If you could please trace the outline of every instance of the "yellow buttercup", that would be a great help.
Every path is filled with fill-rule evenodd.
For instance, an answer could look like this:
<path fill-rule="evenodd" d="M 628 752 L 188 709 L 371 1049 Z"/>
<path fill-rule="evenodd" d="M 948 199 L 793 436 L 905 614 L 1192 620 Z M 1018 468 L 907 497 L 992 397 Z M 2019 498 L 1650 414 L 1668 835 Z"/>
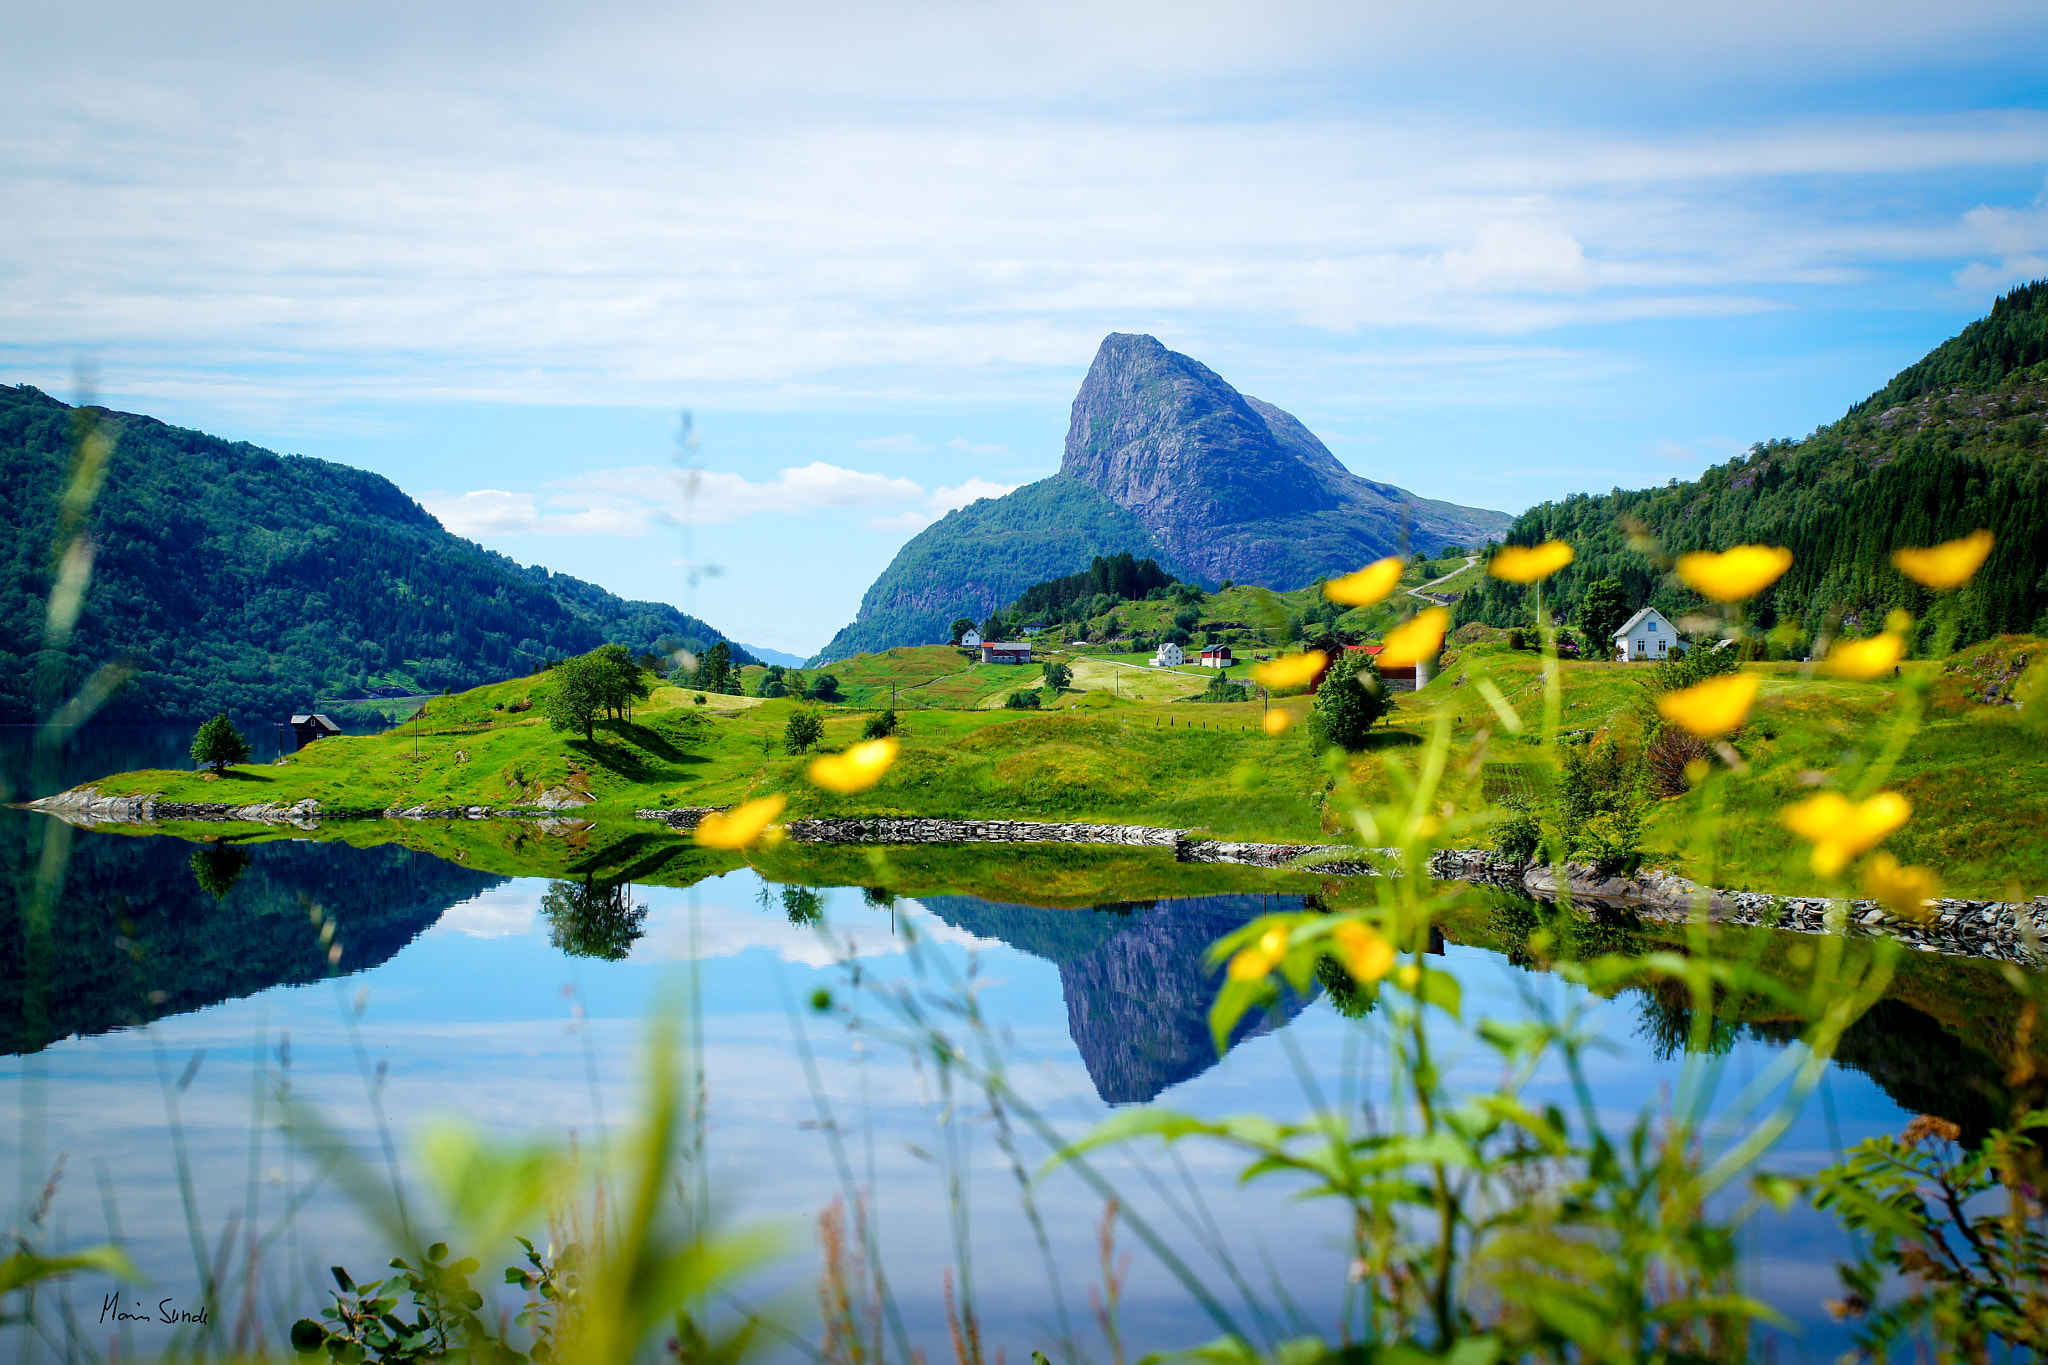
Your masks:
<path fill-rule="evenodd" d="M 1560 540 L 1552 540 L 1535 547 L 1503 546 L 1488 563 L 1488 574 L 1507 581 L 1526 584 L 1534 582 L 1555 573 L 1573 562 L 1576 554 L 1570 545 Z"/>
<path fill-rule="evenodd" d="M 1408 667 L 1436 655 L 1450 622 L 1450 614 L 1444 607 L 1432 607 L 1420 612 L 1411 620 L 1387 632 L 1377 662 L 1381 667 Z"/>
<path fill-rule="evenodd" d="M 1909 820 L 1912 808 L 1909 800 L 1896 792 L 1882 792 L 1862 802 L 1852 802 L 1839 792 L 1823 792 L 1784 810 L 1780 817 L 1787 826 L 1814 845 L 1812 856 L 1813 870 L 1825 877 L 1837 876 L 1857 855 L 1877 845 Z"/>
<path fill-rule="evenodd" d="M 1759 680 L 1754 676 L 1737 673 L 1712 678 L 1688 688 L 1658 697 L 1657 709 L 1664 717 L 1702 739 L 1718 739 L 1741 727 L 1753 706 L 1759 687 Z"/>
<path fill-rule="evenodd" d="M 1937 877 L 1930 869 L 1917 866 L 1903 866 L 1888 853 L 1880 852 L 1873 855 L 1864 869 L 1862 880 L 1866 893 L 1895 913 L 1911 918 L 1926 918 L 1930 912 L 1928 902 L 1939 899 L 1941 890 Z"/>
<path fill-rule="evenodd" d="M 1265 978 L 1286 954 L 1290 936 L 1286 928 L 1277 925 L 1265 931 L 1254 946 L 1243 949 L 1233 956 L 1228 967 L 1228 978 L 1237 981 L 1255 981 Z"/>
<path fill-rule="evenodd" d="M 1904 656 L 1906 641 L 1899 635 L 1888 631 L 1867 640 L 1840 642 L 1831 647 L 1824 665 L 1825 670 L 1835 676 L 1857 680 L 1870 680 L 1892 672 Z"/>
<path fill-rule="evenodd" d="M 1324 595 L 1331 601 L 1355 607 L 1370 606 L 1384 599 L 1398 583 L 1405 565 L 1399 557 L 1390 556 L 1377 561 L 1354 573 L 1327 581 L 1323 588 Z"/>
<path fill-rule="evenodd" d="M 702 846 L 727 849 L 743 849 L 757 841 L 786 804 L 786 798 L 778 793 L 746 802 L 726 812 L 706 814 L 694 830 L 695 841 Z"/>
<path fill-rule="evenodd" d="M 1723 552 L 1692 552 L 1679 556 L 1675 569 L 1681 580 L 1705 597 L 1724 603 L 1738 601 L 1754 596 L 1776 581 L 1793 563 L 1793 555 L 1789 549 L 1756 545 L 1742 545 Z"/>
<path fill-rule="evenodd" d="M 1255 666 L 1252 671 L 1252 677 L 1261 684 L 1272 689 L 1289 689 L 1308 685 L 1320 675 L 1328 662 L 1328 656 L 1320 650 L 1311 650 L 1300 654 L 1286 655 Z"/>
<path fill-rule="evenodd" d="M 858 743 L 840 754 L 823 756 L 813 761 L 808 770 L 809 779 L 815 784 L 841 794 L 849 794 L 868 789 L 877 783 L 896 759 L 899 742 L 891 737 Z"/>
<path fill-rule="evenodd" d="M 1339 960 L 1349 974 L 1361 984 L 1378 981 L 1390 971 L 1395 961 L 1395 948 L 1385 937 L 1372 928 L 1354 921 L 1347 921 L 1336 926 L 1331 933 Z"/>
<path fill-rule="evenodd" d="M 1936 590 L 1953 589 L 1968 581 L 1987 558 L 1995 543 L 1993 532 L 1982 528 L 1967 536 L 1928 548 L 1901 548 L 1892 555 L 1894 566 L 1924 587 Z"/>
<path fill-rule="evenodd" d="M 1266 713 L 1263 722 L 1263 729 L 1268 736 L 1277 736 L 1285 732 L 1292 724 L 1291 714 L 1283 710 L 1274 710 Z"/>

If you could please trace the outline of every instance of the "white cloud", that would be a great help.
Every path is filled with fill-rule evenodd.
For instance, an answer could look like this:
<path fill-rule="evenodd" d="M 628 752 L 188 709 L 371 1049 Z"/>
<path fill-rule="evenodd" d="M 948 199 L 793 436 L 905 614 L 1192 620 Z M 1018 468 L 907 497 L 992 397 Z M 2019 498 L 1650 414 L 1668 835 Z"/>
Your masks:
<path fill-rule="evenodd" d="M 855 441 L 856 448 L 902 454 L 930 452 L 931 446 L 918 440 L 915 436 L 907 433 Z"/>
<path fill-rule="evenodd" d="M 1995 264 L 1974 260 L 1954 274 L 1958 287 L 1974 295 L 1989 295 L 2021 282 L 2048 276 L 2048 184 L 2029 207 L 2022 209 L 1981 205 L 1962 216 L 1965 228 L 1998 258 Z"/>
<path fill-rule="evenodd" d="M 973 476 L 957 487 L 936 489 L 923 499 L 923 509 L 907 511 L 890 516 L 871 518 L 865 524 L 872 529 L 905 532 L 915 532 L 935 522 L 949 512 L 967 506 L 980 499 L 1000 497 L 1013 490 L 1018 485 L 1002 485 L 985 480 Z"/>
<path fill-rule="evenodd" d="M 604 468 L 547 484 L 546 505 L 559 511 L 542 511 L 537 494 L 484 488 L 454 496 L 430 494 L 420 500 L 453 533 L 474 537 L 534 534 L 600 536 L 639 535 L 655 525 L 716 525 L 756 516 L 830 509 L 856 510 L 915 502 L 935 511 L 933 516 L 912 512 L 916 527 L 977 497 L 998 496 L 1009 488 L 975 478 L 955 489 L 939 489 L 929 494 L 914 480 L 817 462 L 783 469 L 771 480 L 756 482 L 730 471 L 684 471 L 659 465 Z"/>

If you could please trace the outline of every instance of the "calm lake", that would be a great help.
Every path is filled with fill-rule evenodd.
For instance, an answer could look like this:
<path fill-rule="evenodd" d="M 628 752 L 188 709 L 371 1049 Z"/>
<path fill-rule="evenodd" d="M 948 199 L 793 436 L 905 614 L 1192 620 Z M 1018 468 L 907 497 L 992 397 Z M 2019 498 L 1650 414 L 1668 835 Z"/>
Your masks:
<path fill-rule="evenodd" d="M 1150 868 L 1145 897 L 1089 908 L 1059 893 L 1082 862 L 1004 849 L 1000 894 L 883 895 L 856 885 L 805 886 L 733 870 L 684 886 L 580 879 L 554 845 L 590 834 L 535 833 L 535 865 L 556 875 L 521 877 L 398 846 L 278 838 L 224 851 L 142 832 L 74 831 L 47 947 L 29 956 L 24 891 L 52 822 L 0 809 L 9 898 L 0 917 L 0 1087 L 18 1227 L 42 1204 L 39 1238 L 58 1248 L 119 1237 L 151 1280 L 121 1300 L 194 1307 L 206 1262 L 259 1263 L 254 1285 L 224 1316 L 260 1321 L 272 1334 L 322 1305 L 330 1263 L 371 1279 L 396 1248 L 366 1230 L 359 1206 L 277 1132 L 279 1086 L 342 1129 L 371 1169 L 408 1171 L 422 1126 L 453 1117 L 503 1137 L 544 1134 L 596 1145 L 633 1113 L 649 1018 L 684 1000 L 694 1009 L 708 1087 L 710 1187 L 731 1220 L 781 1225 L 790 1253 L 764 1291 L 799 1335 L 816 1340 L 817 1216 L 852 1183 L 868 1202 L 905 1329 L 933 1361 L 947 1358 L 943 1276 L 969 1276 L 985 1339 L 1018 1362 L 1071 1341 L 1089 1359 L 1108 1358 L 1090 1303 L 1104 1199 L 1069 1171 L 1033 1187 L 1039 1232 L 1021 1210 L 1017 1167 L 1034 1172 L 1049 1148 L 1022 1130 L 1012 1146 L 970 1089 L 948 1094 L 932 1065 L 886 1037 L 878 992 L 915 991 L 950 1028 L 943 1001 L 974 990 L 1018 1092 L 1070 1138 L 1120 1106 L 1155 1101 L 1202 1114 L 1304 1115 L 1309 1087 L 1340 1097 L 1376 1068 L 1371 1020 L 1349 1020 L 1320 995 L 1296 1000 L 1215 1057 L 1205 1019 L 1215 980 L 1201 963 L 1206 945 L 1259 912 L 1300 907 L 1315 885 L 1297 874 L 1254 878 Z M 1237 1185 L 1237 1162 L 1212 1147 L 1130 1148 L 1098 1166 L 1246 1329 L 1281 1337 L 1330 1324 L 1346 1284 L 1342 1228 L 1328 1209 L 1287 1202 L 1281 1182 Z M 1926 1109 L 1981 1125 L 1998 1069 L 1948 1002 L 1998 990 L 1996 971 L 1950 960 L 1930 965 L 1860 1025 L 1769 1166 L 1800 1173 Z M 1781 1359 L 1831 1359 L 1847 1340 L 1822 1310 L 1842 1243 L 1826 1218 L 1801 1210 L 1761 1216 L 1748 1235 L 1747 1286 L 1795 1324 L 1773 1347 Z M 1617 1128 L 1676 1084 L 1682 1023 L 1646 993 L 1593 1002 L 1604 1042 L 1592 1078 Z M 1124 1337 L 1138 1352 L 1194 1344 L 1219 1334 L 1188 1290 L 1125 1231 Z M 1575 988 L 1453 933 L 1440 963 L 1461 978 L 1468 1015 L 1568 1007 Z M 99 1322 L 110 1284 L 82 1276 L 65 1291 L 78 1340 L 100 1356 L 163 1350 L 170 1327 Z M 1756 1024 L 1726 1038 L 1723 1090 L 1732 1094 L 1780 1055 L 1797 1028 Z M 133 736 L 61 757 L 48 782 L 175 756 L 176 744 Z M 66 1335 L 48 1314 L 39 1340 L 9 1328 L 24 1358 L 61 1358 Z M 1459 1082 L 1489 1088 L 1499 1064 L 1474 1044 L 1455 1054 Z M 960 854 L 963 886 L 987 880 L 985 851 Z M 482 1255 L 488 1282 L 517 1258 L 509 1242 Z M 7 768 L 17 796 L 30 786 L 18 736 Z M 310 907 L 318 906 L 342 948 L 332 963 Z"/>

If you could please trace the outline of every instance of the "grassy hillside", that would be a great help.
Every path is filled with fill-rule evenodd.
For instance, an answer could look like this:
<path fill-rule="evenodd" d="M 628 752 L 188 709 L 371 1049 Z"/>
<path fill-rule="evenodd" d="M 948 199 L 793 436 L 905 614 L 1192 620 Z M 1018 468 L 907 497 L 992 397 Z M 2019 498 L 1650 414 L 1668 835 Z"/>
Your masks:
<path fill-rule="evenodd" d="M 132 414 L 99 413 L 114 442 L 103 483 L 84 520 L 96 557 L 77 632 L 62 652 L 41 653 L 45 603 L 53 583 L 52 548 L 72 447 L 75 410 L 31 387 L 0 388 L 0 497 L 10 513 L 0 531 L 0 723 L 36 721 L 100 664 L 125 657 L 138 671 L 106 713 L 120 721 L 193 720 L 219 710 L 265 722 L 331 697 L 382 684 L 431 693 L 516 674 L 611 641 L 642 651 L 679 644 L 701 649 L 722 637 L 718 631 L 661 603 L 624 601 L 591 584 L 507 559 L 451 534 L 393 484 L 366 471 L 232 442 Z"/>
<path fill-rule="evenodd" d="M 1796 553 L 1793 568 L 1752 607 L 1760 624 L 1797 623 L 1780 653 L 1803 658 L 1815 634 L 1840 617 L 1851 634 L 1874 632 L 1890 610 L 1900 607 L 1923 619 L 1923 648 L 1941 623 L 1929 619 L 1932 599 L 1890 566 L 1889 554 L 1899 546 L 1928 545 L 1988 526 L 1999 539 L 1989 563 L 1943 613 L 1964 645 L 2003 633 L 2048 630 L 2048 447 L 2041 434 L 2048 407 L 2048 281 L 2015 290 L 1980 319 L 1840 419 L 1801 440 L 1765 443 L 1687 483 L 1544 503 L 1518 517 L 1506 543 L 1533 544 L 1554 537 L 1572 542 L 1579 558 L 1546 586 L 1546 598 L 1572 620 L 1590 584 L 1610 577 L 1622 582 L 1631 611 L 1647 602 L 1676 617 L 1701 603 L 1667 571 L 1672 554 L 1756 542 L 1787 546 Z M 1490 581 L 1459 603 L 1458 619 L 1502 626 L 1529 620 L 1524 588 Z"/>
<path fill-rule="evenodd" d="M 1082 656 L 1073 688 L 1038 713 L 975 708 L 976 689 L 933 650 L 868 657 L 874 668 L 929 665 L 929 687 L 958 683 L 954 709 L 900 707 L 904 753 L 880 786 L 852 798 L 813 789 L 780 740 L 796 702 L 697 695 L 665 686 L 629 721 L 602 724 L 593 743 L 559 734 L 516 705 L 546 700 L 546 674 L 435 700 L 421 716 L 385 736 L 324 740 L 281 764 L 238 768 L 219 780 L 190 772 L 140 771 L 93 783 L 104 794 L 160 793 L 174 799 L 241 802 L 317 799 L 330 808 L 512 806 L 567 792 L 591 802 L 572 813 L 615 839 L 637 806 L 724 805 L 771 791 L 788 794 L 791 815 L 882 814 L 1096 821 L 1197 829 L 1222 838 L 1301 840 L 1347 836 L 1323 810 L 1329 773 L 1300 727 L 1275 740 L 1261 732 L 1259 702 L 1190 706 L 1183 698 L 1207 682 L 1207 674 L 1122 667 L 1113 656 Z M 1935 867 L 1955 894 L 2007 895 L 2048 889 L 2048 747 L 2006 702 L 2021 661 L 2040 659 L 2048 643 L 2029 637 L 1994 641 L 1944 663 L 1912 666 L 1937 674 L 1930 719 L 1901 759 L 1893 784 L 1916 804 L 1915 820 L 1886 846 L 1900 857 Z M 1899 685 L 1807 678 L 1793 665 L 1752 664 L 1764 683 L 1756 717 L 1735 741 L 1751 771 L 1723 788 L 1722 833 L 1713 849 L 1695 846 L 1696 797 L 1656 801 L 1646 826 L 1649 861 L 1728 886 L 1810 892 L 1803 849 L 1776 817 L 1869 736 L 1897 702 Z M 1438 708 L 1449 710 L 1457 747 L 1445 796 L 1455 811 L 1484 813 L 1547 758 L 1533 734 L 1542 699 L 1538 657 L 1496 641 L 1464 641 L 1445 655 L 1443 674 L 1419 693 L 1396 695 L 1396 708 L 1348 767 L 1369 799 L 1391 800 L 1397 784 L 1388 772 L 1423 744 Z M 1645 672 L 1627 665 L 1564 663 L 1562 729 L 1579 740 L 1640 735 Z M 434 852 L 433 840 L 520 842 L 520 824 L 365 822 L 332 827 L 371 842 L 394 838 Z M 820 707 L 830 750 L 855 742 L 872 709 Z M 1486 679 L 1531 727 L 1511 735 L 1480 691 Z M 1026 670 L 974 667 L 964 674 L 1008 673 L 996 687 L 1006 692 Z M 1274 704 L 1300 718 L 1310 699 L 1296 696 Z"/>

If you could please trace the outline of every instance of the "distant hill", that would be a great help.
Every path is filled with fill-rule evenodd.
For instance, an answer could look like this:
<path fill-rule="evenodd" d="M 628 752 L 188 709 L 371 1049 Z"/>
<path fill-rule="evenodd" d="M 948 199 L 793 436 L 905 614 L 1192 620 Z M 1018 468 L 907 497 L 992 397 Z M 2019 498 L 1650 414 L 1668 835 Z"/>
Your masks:
<path fill-rule="evenodd" d="M 219 710 L 268 721 L 321 697 L 353 695 L 383 682 L 436 692 L 530 672 L 546 662 L 616 641 L 641 652 L 679 645 L 702 649 L 724 636 L 664 603 L 626 601 L 587 582 L 516 562 L 451 534 L 392 483 L 367 471 L 229 441 L 133 414 L 100 412 L 117 439 L 105 482 L 87 520 L 96 553 L 91 584 L 73 641 L 55 661 L 40 660 L 45 603 L 53 580 L 50 552 L 70 455 L 73 409 L 36 388 L 0 386 L 0 500 L 11 512 L 0 532 L 0 723 L 36 720 L 38 663 L 54 666 L 65 695 L 103 661 L 129 656 L 139 671 L 104 713 L 110 720 L 190 722 Z"/>
<path fill-rule="evenodd" d="M 823 662 L 890 646 L 943 640 L 952 618 L 981 617 L 1036 583 L 1086 569 L 1093 556 L 1121 553 L 1152 559 L 1179 577 L 1214 587 L 1225 579 L 1289 590 L 1405 549 L 1433 552 L 1447 544 L 1476 544 L 1501 534 L 1512 520 L 1507 514 L 1437 502 L 1352 474 L 1297 419 L 1268 403 L 1241 394 L 1207 367 L 1145 335 L 1112 334 L 1104 340 L 1075 400 L 1061 470 L 1054 477 L 950 514 L 912 539 L 865 594 L 857 617 L 816 657 Z"/>
<path fill-rule="evenodd" d="M 1588 585 L 1610 576 L 1623 583 L 1630 611 L 1648 603 L 1674 616 L 1701 601 L 1628 545 L 1628 523 L 1638 523 L 1670 553 L 1760 542 L 1792 548 L 1793 568 L 1752 606 L 1752 618 L 1767 626 L 1785 617 L 1805 623 L 1807 639 L 1837 611 L 1852 633 L 1874 631 L 1893 607 L 1925 618 L 1931 597 L 1891 567 L 1890 553 L 1901 546 L 1928 545 L 1990 527 L 1998 540 L 1991 558 L 1955 604 L 1960 646 L 1997 634 L 2048 631 L 2048 440 L 2048 280 L 2017 288 L 1970 325 L 1832 423 L 1802 439 L 1769 441 L 1689 482 L 1642 490 L 1577 496 L 1536 506 L 1517 518 L 1506 542 L 1531 545 L 1556 536 L 1574 544 L 1579 558 L 1546 586 L 1546 597 L 1573 620 Z M 1457 619 L 1504 626 L 1528 621 L 1524 588 L 1491 580 L 1458 603 Z"/>
<path fill-rule="evenodd" d="M 799 668 L 805 666 L 806 661 L 803 657 L 776 650 L 753 645 L 741 645 L 734 641 L 734 649 L 743 650 L 752 658 L 765 665 L 780 665 L 786 668 Z"/>

